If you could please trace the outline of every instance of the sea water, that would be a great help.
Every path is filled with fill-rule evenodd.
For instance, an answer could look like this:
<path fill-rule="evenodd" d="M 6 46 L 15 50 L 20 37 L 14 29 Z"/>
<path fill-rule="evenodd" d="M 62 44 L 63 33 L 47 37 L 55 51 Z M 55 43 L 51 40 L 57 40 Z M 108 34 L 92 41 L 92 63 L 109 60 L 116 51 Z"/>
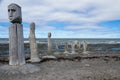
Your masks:
<path fill-rule="evenodd" d="M 83 41 L 87 41 L 88 44 L 102 44 L 102 46 L 98 45 L 100 46 L 97 45 L 97 47 L 92 47 L 96 49 L 94 50 L 107 50 L 120 51 L 120 38 L 51 38 L 52 44 L 53 44 L 52 48 L 55 49 L 55 43 L 56 41 L 59 45 L 59 49 L 62 50 L 64 50 L 64 46 L 62 45 L 65 45 L 65 42 L 76 41 L 82 42 Z M 2 53 L 7 54 L 8 54 L 9 50 L 8 47 L 6 50 L 4 47 L 5 43 L 6 45 L 9 44 L 9 39 L 7 38 L 0 38 L 0 44 L 2 44 L 0 47 L 1 47 L 0 50 L 0 54 L 4 54 Z M 47 38 L 37 38 L 36 40 L 38 44 L 43 44 L 47 45 Z M 25 47 L 25 53 L 30 53 L 30 49 Z M 24 41 L 24 43 L 29 43 L 29 39 L 27 38 L 25 38 Z M 115 45 L 114 44 L 118 46 L 111 47 L 107 45 L 106 47 L 106 44 L 111 44 Z M 45 48 L 46 50 L 48 49 L 46 48 Z M 88 49 L 91 50 L 91 48 Z M 40 48 L 39 50 L 41 50 Z"/>
<path fill-rule="evenodd" d="M 120 41 L 120 38 L 51 38 L 52 43 L 56 42 L 55 41 L 59 42 L 63 42 L 74 41 L 78 41 L 83 42 L 81 41 L 86 41 L 91 44 L 93 44 L 97 43 L 95 44 L 100 43 L 104 43 L 113 44 L 117 44 L 118 43 L 119 45 Z M 42 43 L 42 42 L 45 43 L 47 42 L 47 38 L 37 38 L 36 40 L 39 44 L 39 42 Z M 9 39 L 7 38 L 0 38 L 0 43 L 9 43 Z M 25 43 L 29 43 L 29 39 L 27 38 L 25 38 L 24 41 Z"/>

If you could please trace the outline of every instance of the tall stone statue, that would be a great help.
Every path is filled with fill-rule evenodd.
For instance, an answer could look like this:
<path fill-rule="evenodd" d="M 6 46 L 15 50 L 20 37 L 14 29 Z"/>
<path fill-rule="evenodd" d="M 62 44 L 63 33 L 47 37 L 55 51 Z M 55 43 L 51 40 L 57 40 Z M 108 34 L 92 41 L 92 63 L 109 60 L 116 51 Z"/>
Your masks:
<path fill-rule="evenodd" d="M 48 53 L 51 53 L 52 52 L 52 48 L 51 37 L 51 33 L 49 31 L 48 36 Z"/>
<path fill-rule="evenodd" d="M 31 57 L 31 62 L 40 62 L 40 60 L 38 56 L 38 46 L 36 42 L 35 31 L 35 23 L 33 21 L 30 25 L 30 32 L 29 39 L 30 43 Z"/>
<path fill-rule="evenodd" d="M 21 8 L 19 5 L 13 3 L 9 5 L 8 6 L 8 14 L 10 22 L 12 23 L 10 27 L 9 28 L 9 65 L 21 65 L 25 64 L 25 60 L 24 47 L 23 31 L 23 27 L 21 23 L 22 23 L 22 19 Z"/>

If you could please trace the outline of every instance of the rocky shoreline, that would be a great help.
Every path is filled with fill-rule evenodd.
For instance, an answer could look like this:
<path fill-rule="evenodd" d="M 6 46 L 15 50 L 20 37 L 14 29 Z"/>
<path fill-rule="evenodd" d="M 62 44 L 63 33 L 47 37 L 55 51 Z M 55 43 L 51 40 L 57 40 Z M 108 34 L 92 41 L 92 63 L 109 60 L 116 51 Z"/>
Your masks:
<path fill-rule="evenodd" d="M 90 58 L 86 59 L 75 59 L 74 61 L 72 60 L 63 59 L 55 60 L 49 60 L 38 63 L 28 63 L 25 65 L 17 67 L 12 67 L 7 64 L 8 63 L 2 64 L 1 62 L 0 67 L 0 80 L 120 80 L 120 63 L 120 59 L 114 58 L 95 58 L 89 59 Z"/>
<path fill-rule="evenodd" d="M 93 50 L 86 52 L 89 54 L 83 54 L 80 52 L 75 53 L 77 54 L 63 54 L 63 51 L 58 52 L 54 51 L 53 53 L 48 55 L 46 51 L 41 51 L 39 52 L 39 56 L 41 59 L 42 60 L 38 63 L 32 63 L 29 61 L 30 57 L 30 53 L 26 53 L 26 64 L 22 66 L 9 66 L 8 63 L 9 57 L 8 59 L 8 54 L 0 55 L 0 80 L 120 80 L 120 59 L 120 51 L 118 50 L 113 51 L 107 50 Z M 4 44 L 6 45 L 0 45 L 4 50 L 8 49 L 8 44 Z M 115 45 L 110 46 L 109 44 L 109 47 L 119 47 L 119 44 Z M 47 46 L 45 45 L 39 45 L 39 47 L 44 48 Z M 29 44 L 25 44 L 25 48 L 29 48 Z M 94 46 L 92 45 L 93 47 L 98 46 L 95 44 Z M 90 44 L 89 47 L 87 48 L 90 48 Z"/>

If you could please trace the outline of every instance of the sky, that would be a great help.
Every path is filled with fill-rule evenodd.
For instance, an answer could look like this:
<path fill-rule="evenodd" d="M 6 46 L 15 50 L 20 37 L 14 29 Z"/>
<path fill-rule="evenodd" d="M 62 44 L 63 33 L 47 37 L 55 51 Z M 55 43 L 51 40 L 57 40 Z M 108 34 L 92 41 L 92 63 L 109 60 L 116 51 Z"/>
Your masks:
<path fill-rule="evenodd" d="M 7 9 L 9 4 L 14 3 L 15 3 L 21 6 L 22 10 L 22 19 L 24 38 L 28 38 L 29 36 L 30 28 L 30 24 L 31 22 L 35 22 L 36 28 L 35 32 L 36 34 L 36 38 L 47 38 L 48 32 L 51 32 L 52 34 L 52 38 L 120 38 L 120 0 L 0 0 L 0 38 L 7 38 L 9 37 L 9 33 L 8 29 L 11 24 L 10 22 L 9 22 Z"/>

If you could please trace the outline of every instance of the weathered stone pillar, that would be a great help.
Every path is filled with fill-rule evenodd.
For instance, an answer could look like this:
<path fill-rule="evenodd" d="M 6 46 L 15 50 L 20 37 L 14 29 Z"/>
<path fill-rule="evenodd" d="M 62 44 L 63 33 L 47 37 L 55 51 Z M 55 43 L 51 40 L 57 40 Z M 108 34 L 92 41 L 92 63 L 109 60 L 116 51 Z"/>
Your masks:
<path fill-rule="evenodd" d="M 52 48 L 51 37 L 51 33 L 49 31 L 48 36 L 48 53 L 50 54 L 52 52 Z"/>
<path fill-rule="evenodd" d="M 80 41 L 78 41 L 77 44 L 78 49 L 80 49 L 81 45 Z"/>
<path fill-rule="evenodd" d="M 83 53 L 86 54 L 87 54 L 87 41 L 83 41 Z"/>
<path fill-rule="evenodd" d="M 75 54 L 75 45 L 73 40 L 71 44 L 72 49 L 71 54 Z"/>
<path fill-rule="evenodd" d="M 12 23 L 10 27 L 9 28 L 9 65 L 21 65 L 25 64 L 25 59 L 24 48 L 24 44 L 23 31 L 23 27 L 21 23 L 22 23 L 22 22 L 21 7 L 18 5 L 13 3 L 9 5 L 8 8 L 8 13 L 11 24 Z"/>
<path fill-rule="evenodd" d="M 66 41 L 65 43 L 64 54 L 68 54 L 70 52 L 67 51 L 68 47 L 68 43 Z"/>
<path fill-rule="evenodd" d="M 38 54 L 38 46 L 36 42 L 35 31 L 35 23 L 33 21 L 30 25 L 30 32 L 29 39 L 30 43 L 31 57 L 31 62 L 40 62 L 40 60 Z"/>
<path fill-rule="evenodd" d="M 55 40 L 55 50 L 54 54 L 59 54 L 59 46 L 58 48 L 59 43 Z"/>
<path fill-rule="evenodd" d="M 59 50 L 58 45 L 58 43 L 55 39 L 55 45 L 56 51 Z"/>

